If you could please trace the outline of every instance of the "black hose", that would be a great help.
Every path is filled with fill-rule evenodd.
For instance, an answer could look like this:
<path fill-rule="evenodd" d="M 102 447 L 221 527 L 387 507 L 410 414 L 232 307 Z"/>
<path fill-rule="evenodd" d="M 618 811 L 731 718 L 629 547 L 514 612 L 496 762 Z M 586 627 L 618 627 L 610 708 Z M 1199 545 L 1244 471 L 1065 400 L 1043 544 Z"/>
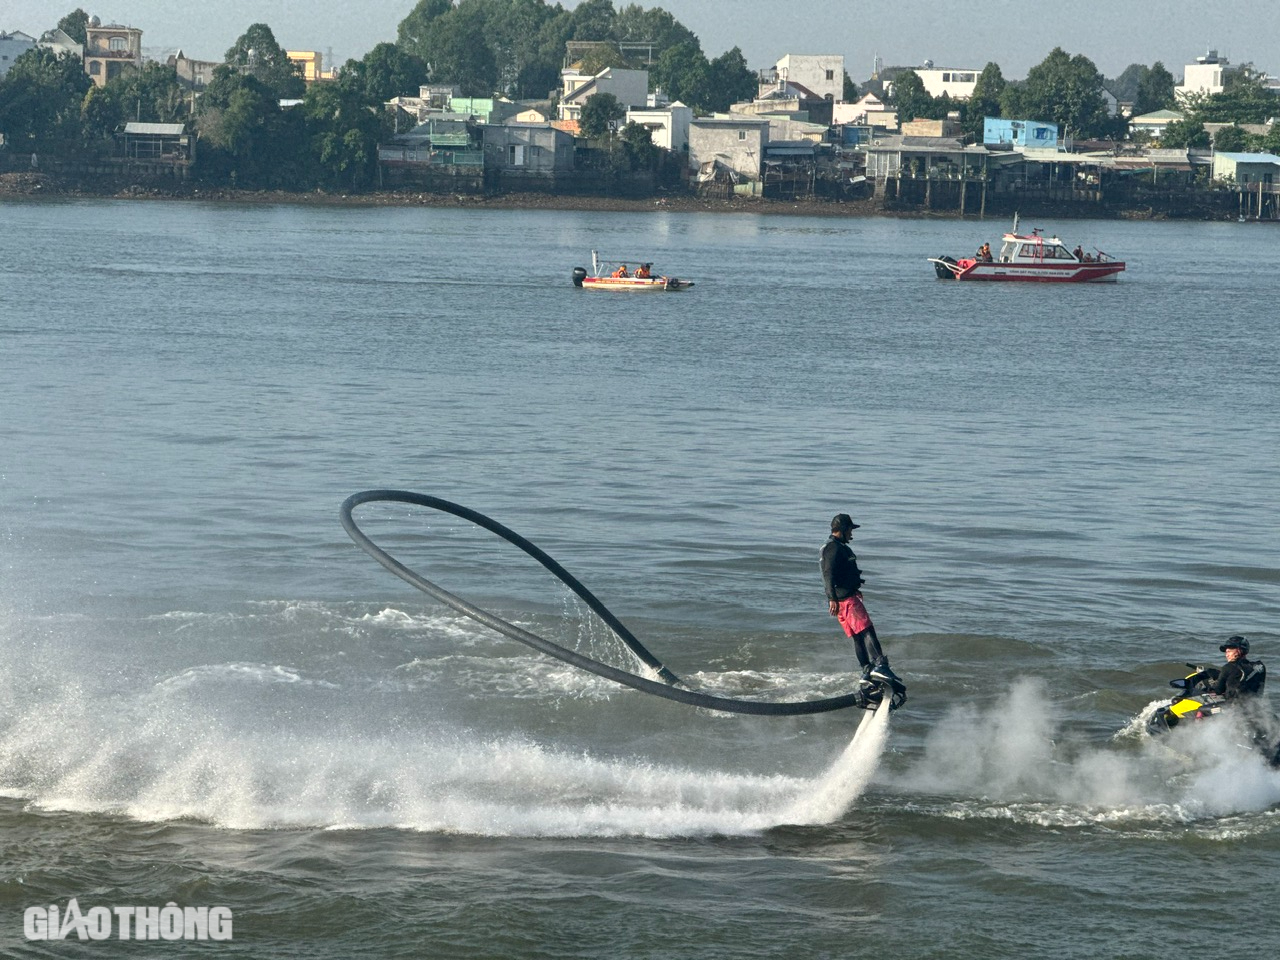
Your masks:
<path fill-rule="evenodd" d="M 367 490 L 348 497 L 340 507 L 340 521 L 352 540 L 393 574 L 453 609 L 509 637 L 584 670 L 642 692 L 678 702 L 726 712 L 762 715 L 803 715 L 869 705 L 867 696 L 861 691 L 821 700 L 781 702 L 748 701 L 716 696 L 674 686 L 681 681 L 642 645 L 638 639 L 583 585 L 536 545 L 498 522 L 478 512 L 443 499 L 403 490 Z M 619 636 L 631 651 L 665 682 L 647 679 L 589 658 L 510 623 L 441 588 L 395 559 L 360 530 L 351 514 L 355 507 L 368 502 L 403 502 L 455 515 L 493 532 L 524 551 L 565 584 Z"/>

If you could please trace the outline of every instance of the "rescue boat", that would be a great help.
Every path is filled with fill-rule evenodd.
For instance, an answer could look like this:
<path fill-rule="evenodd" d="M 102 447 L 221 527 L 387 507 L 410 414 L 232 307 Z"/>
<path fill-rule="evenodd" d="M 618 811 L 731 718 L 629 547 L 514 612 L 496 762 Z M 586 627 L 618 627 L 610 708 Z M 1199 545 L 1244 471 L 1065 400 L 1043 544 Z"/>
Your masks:
<path fill-rule="evenodd" d="M 676 292 L 690 289 L 695 282 L 664 275 L 651 275 L 651 263 L 641 262 L 635 272 L 628 270 L 626 263 L 621 261 L 604 261 L 599 258 L 597 251 L 592 250 L 592 270 L 590 274 L 584 267 L 575 267 L 572 276 L 574 286 L 583 289 L 634 292 Z"/>
<path fill-rule="evenodd" d="M 1019 234 L 1016 215 L 1012 231 L 1004 235 L 999 254 L 989 259 L 977 257 L 954 259 L 948 256 L 929 258 L 939 279 L 987 281 L 1072 282 L 1114 282 L 1125 269 L 1125 263 L 1099 250 L 1087 254 L 1078 246 L 1072 251 L 1057 237 L 1044 237 L 1038 228 L 1030 234 Z"/>

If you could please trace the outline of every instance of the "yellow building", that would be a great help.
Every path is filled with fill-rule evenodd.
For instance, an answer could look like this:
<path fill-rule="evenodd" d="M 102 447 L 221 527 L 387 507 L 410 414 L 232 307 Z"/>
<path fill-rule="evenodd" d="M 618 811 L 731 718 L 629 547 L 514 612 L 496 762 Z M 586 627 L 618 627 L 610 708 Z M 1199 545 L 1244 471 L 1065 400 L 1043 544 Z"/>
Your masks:
<path fill-rule="evenodd" d="M 288 59 L 293 62 L 301 65 L 301 74 L 305 82 L 309 83 L 336 79 L 336 71 L 332 70 L 327 71 L 323 70 L 322 54 L 317 51 L 291 51 L 286 51 Z"/>

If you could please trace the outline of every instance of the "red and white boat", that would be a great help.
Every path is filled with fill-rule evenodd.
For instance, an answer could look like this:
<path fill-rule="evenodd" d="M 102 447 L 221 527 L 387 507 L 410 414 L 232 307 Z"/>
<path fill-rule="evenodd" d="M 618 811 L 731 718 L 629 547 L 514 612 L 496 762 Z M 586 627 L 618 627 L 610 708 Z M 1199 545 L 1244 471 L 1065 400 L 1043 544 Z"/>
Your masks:
<path fill-rule="evenodd" d="M 991 281 L 1070 282 L 1114 282 L 1125 269 L 1125 263 L 1097 250 L 1093 254 L 1083 252 L 1079 246 L 1071 251 L 1058 237 L 1044 237 L 1038 228 L 1029 235 L 1018 234 L 1018 222 L 1015 216 L 1012 232 L 1004 234 L 999 254 L 989 259 L 981 257 L 955 259 L 945 256 L 929 259 L 935 266 L 938 279 Z"/>
<path fill-rule="evenodd" d="M 582 289 L 633 292 L 676 292 L 689 289 L 694 285 L 693 281 L 662 275 L 651 275 L 651 263 L 640 262 L 635 273 L 628 270 L 626 263 L 619 261 L 604 261 L 599 258 L 597 252 L 592 250 L 592 273 L 581 267 L 575 267 L 572 276 L 574 285 Z"/>

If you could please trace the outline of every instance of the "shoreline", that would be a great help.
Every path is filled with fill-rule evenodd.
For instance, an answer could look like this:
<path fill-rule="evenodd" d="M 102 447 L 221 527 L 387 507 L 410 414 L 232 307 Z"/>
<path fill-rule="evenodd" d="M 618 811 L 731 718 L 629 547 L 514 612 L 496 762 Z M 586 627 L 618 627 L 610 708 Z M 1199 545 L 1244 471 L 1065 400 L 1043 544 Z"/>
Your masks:
<path fill-rule="evenodd" d="M 102 178 L 63 177 L 37 171 L 0 173 L 0 201 L 21 200 L 113 199 L 353 207 L 424 207 L 457 209 L 534 210 L 641 213 L 663 211 L 698 213 L 745 213 L 842 218 L 881 217 L 903 219 L 979 220 L 1006 219 L 1013 214 L 1001 205 L 981 217 L 974 211 L 961 216 L 959 211 L 887 206 L 871 197 L 855 200 L 745 198 L 711 199 L 683 193 L 641 198 L 633 197 L 526 192 L 474 194 L 403 191 L 374 191 L 346 194 L 321 191 L 250 190 L 186 183 L 161 185 Z M 1235 217 L 1214 217 L 1188 210 L 1185 215 L 1148 208 L 1088 207 L 1023 203 L 1022 214 L 1057 219 L 1226 221 Z"/>

